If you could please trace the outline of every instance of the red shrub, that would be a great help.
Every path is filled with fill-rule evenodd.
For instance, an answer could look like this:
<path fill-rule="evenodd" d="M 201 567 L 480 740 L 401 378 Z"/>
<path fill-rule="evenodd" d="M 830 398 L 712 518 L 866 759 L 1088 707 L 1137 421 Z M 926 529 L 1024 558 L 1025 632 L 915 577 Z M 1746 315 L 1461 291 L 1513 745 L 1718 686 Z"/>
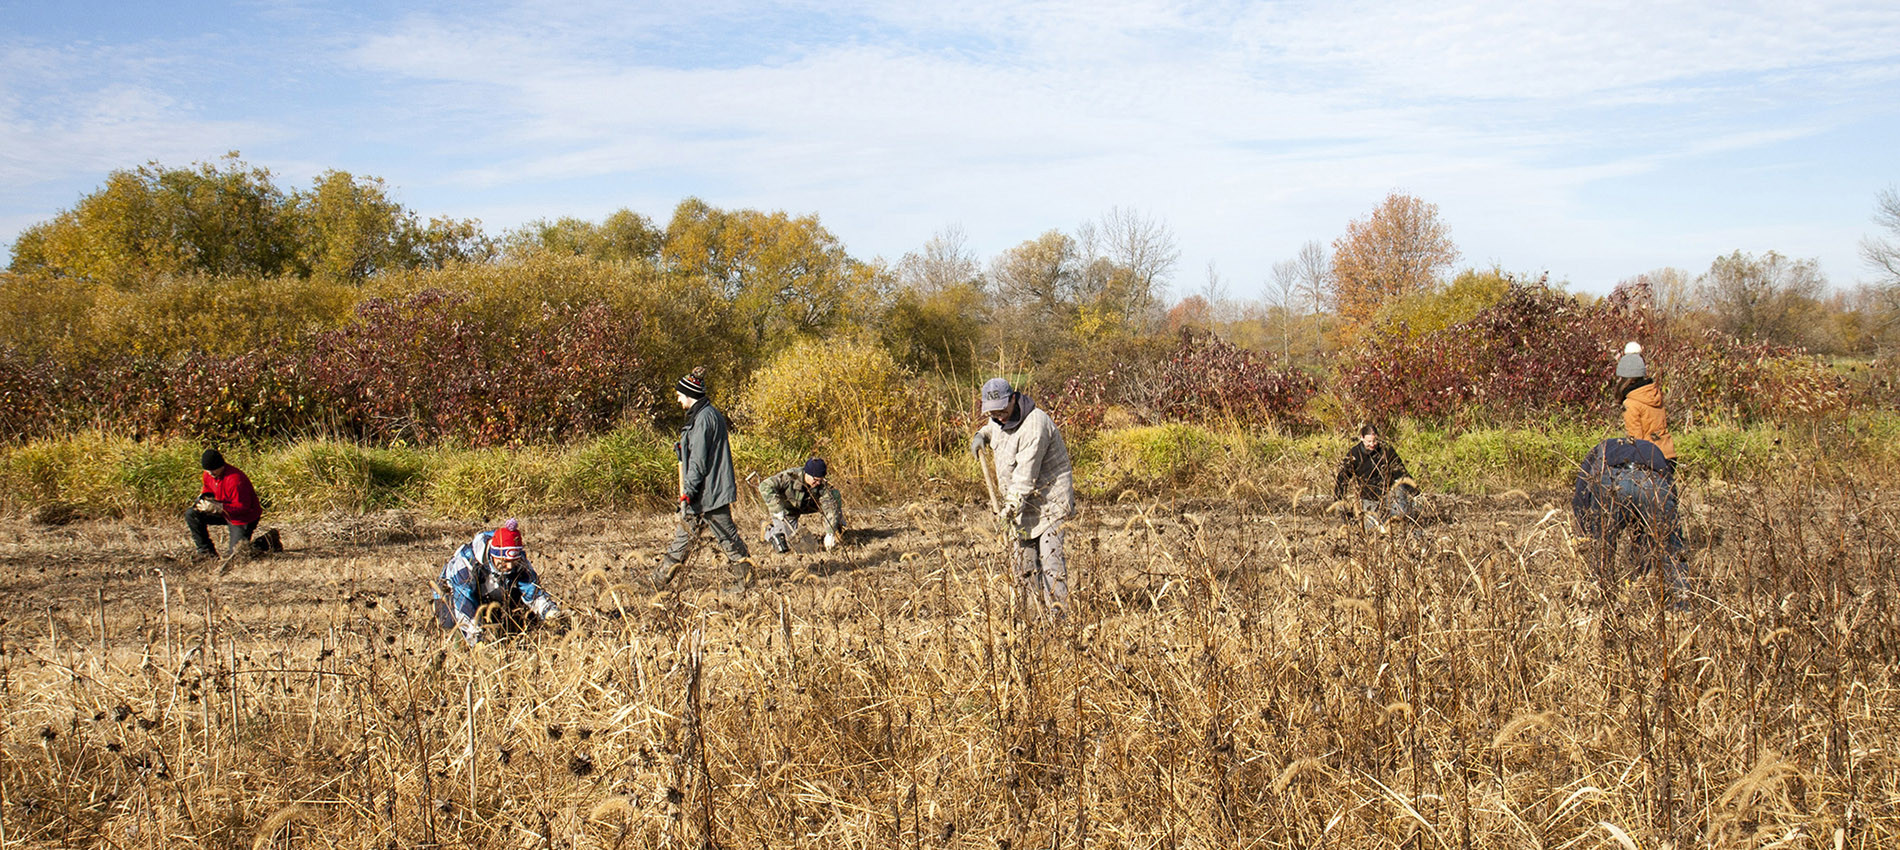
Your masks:
<path fill-rule="evenodd" d="M 1587 306 L 1568 296 L 1540 286 L 1516 285 L 1498 302 L 1466 322 L 1421 335 L 1375 331 L 1362 337 L 1338 378 L 1344 393 L 1370 416 L 1385 418 L 1403 415 L 1447 421 L 1477 418 L 1502 423 L 1562 414 L 1597 414 L 1610 408 L 1609 389 L 1614 379 L 1613 359 L 1627 339 L 1643 340 L 1650 374 L 1663 385 L 1672 417 L 1693 413 L 1741 418 L 1776 417 L 1838 409 L 1850 402 L 1844 383 L 1798 352 L 1764 343 L 1741 343 L 1719 332 L 1680 333 L 1626 298 L 1612 298 Z"/>
<path fill-rule="evenodd" d="M 478 446 L 557 438 L 606 430 L 624 406 L 644 407 L 650 400 L 652 381 L 636 348 L 639 321 L 616 315 L 606 305 L 544 305 L 541 314 L 512 328 L 492 328 L 468 320 L 461 297 L 428 290 L 398 303 L 373 298 L 358 307 L 359 322 L 319 337 L 309 359 L 313 379 L 337 400 L 331 412 L 337 428 L 353 436 L 374 440 L 402 439 L 427 443 L 450 438 Z"/>
<path fill-rule="evenodd" d="M 1152 404 L 1171 420 L 1202 422 L 1212 420 L 1258 423 L 1272 422 L 1301 423 L 1303 408 L 1317 390 L 1317 381 L 1304 371 L 1274 367 L 1271 356 L 1237 346 L 1212 334 L 1183 330 L 1177 348 L 1161 368 L 1158 397 Z"/>

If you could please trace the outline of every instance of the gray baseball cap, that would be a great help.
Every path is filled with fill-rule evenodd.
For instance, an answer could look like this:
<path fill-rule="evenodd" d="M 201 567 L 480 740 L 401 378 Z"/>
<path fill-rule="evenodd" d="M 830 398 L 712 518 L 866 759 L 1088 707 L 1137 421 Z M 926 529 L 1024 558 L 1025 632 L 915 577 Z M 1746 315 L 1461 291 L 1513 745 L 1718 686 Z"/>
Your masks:
<path fill-rule="evenodd" d="M 982 404 L 982 412 L 989 413 L 1004 410 L 1009 407 L 1014 392 L 1009 382 L 1005 378 L 997 377 L 988 380 L 983 384 L 981 392 Z"/>

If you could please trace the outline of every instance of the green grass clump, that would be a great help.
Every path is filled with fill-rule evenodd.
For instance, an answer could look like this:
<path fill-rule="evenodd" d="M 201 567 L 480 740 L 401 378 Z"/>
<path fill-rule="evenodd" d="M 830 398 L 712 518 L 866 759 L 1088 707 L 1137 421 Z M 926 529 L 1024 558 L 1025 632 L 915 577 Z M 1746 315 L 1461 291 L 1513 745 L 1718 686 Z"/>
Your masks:
<path fill-rule="evenodd" d="M 551 496 L 557 502 L 579 506 L 620 509 L 667 506 L 677 485 L 677 464 L 670 440 L 645 427 L 623 427 L 571 449 L 560 461 L 551 490 Z"/>
<path fill-rule="evenodd" d="M 1145 488 L 1189 481 L 1202 473 L 1227 444 L 1218 434 L 1203 427 L 1183 424 L 1154 425 L 1103 431 L 1079 446 L 1072 446 L 1078 487 L 1086 493 L 1100 493 L 1112 489 L 1131 487 Z"/>
<path fill-rule="evenodd" d="M 121 503 L 126 511 L 156 511 L 183 510 L 202 488 L 201 447 L 187 443 L 124 442 L 120 445 L 116 461 Z"/>
<path fill-rule="evenodd" d="M 549 489 L 559 465 L 538 450 L 481 449 L 448 454 L 433 475 L 426 492 L 427 505 L 436 513 L 447 517 L 489 519 L 511 514 L 532 514 L 549 508 Z"/>
<path fill-rule="evenodd" d="M 96 432 L 83 432 L 65 437 L 34 441 L 18 446 L 7 452 L 4 463 L 4 490 L 6 503 L 15 510 L 30 510 L 44 506 L 58 505 L 92 516 L 118 516 L 125 510 L 127 499 L 119 471 L 120 446 L 122 442 Z"/>
<path fill-rule="evenodd" d="M 336 511 L 359 514 L 378 510 L 415 505 L 422 501 L 432 467 L 438 462 L 432 453 L 408 448 L 372 448 L 320 439 L 292 444 L 259 458 L 255 470 L 246 468 L 263 499 L 267 493 L 274 507 L 293 513 L 322 513 Z"/>
<path fill-rule="evenodd" d="M 356 446 L 328 441 L 310 441 L 295 444 L 271 456 L 266 464 L 252 474 L 253 482 L 261 491 L 273 492 L 275 504 L 288 511 L 316 513 L 331 511 L 362 513 L 369 509 L 370 495 L 369 463 L 363 451 Z"/>

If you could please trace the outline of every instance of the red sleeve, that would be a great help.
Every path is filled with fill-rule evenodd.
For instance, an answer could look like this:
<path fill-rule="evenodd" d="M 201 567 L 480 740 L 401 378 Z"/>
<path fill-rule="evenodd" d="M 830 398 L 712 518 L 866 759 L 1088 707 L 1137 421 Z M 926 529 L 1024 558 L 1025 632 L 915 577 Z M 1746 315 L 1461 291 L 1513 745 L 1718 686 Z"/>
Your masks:
<path fill-rule="evenodd" d="M 233 468 L 220 483 L 222 492 L 216 494 L 225 509 L 225 516 L 229 522 L 246 525 L 255 524 L 261 517 L 261 506 L 252 484 L 243 472 Z"/>
<path fill-rule="evenodd" d="M 208 472 L 201 472 L 202 487 L 200 495 L 215 495 L 214 480 Z"/>

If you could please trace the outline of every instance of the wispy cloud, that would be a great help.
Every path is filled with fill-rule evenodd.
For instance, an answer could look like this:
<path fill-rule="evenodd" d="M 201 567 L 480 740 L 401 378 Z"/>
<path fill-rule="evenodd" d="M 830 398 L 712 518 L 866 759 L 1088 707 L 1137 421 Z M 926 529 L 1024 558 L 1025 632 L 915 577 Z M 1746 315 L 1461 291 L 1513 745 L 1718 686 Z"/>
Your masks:
<path fill-rule="evenodd" d="M 553 216 L 696 192 L 718 203 L 818 211 L 859 253 L 897 255 L 946 222 L 962 222 L 980 250 L 992 251 L 1120 204 L 1166 217 L 1183 240 L 1185 270 L 1216 258 L 1231 279 L 1253 281 L 1305 239 L 1326 237 L 1396 187 L 1443 204 L 1455 231 L 1499 244 L 1467 246 L 1472 257 L 1560 256 L 1581 222 L 1614 218 L 1600 196 L 1627 197 L 1632 221 L 1650 222 L 1626 184 L 1639 178 L 1660 186 L 1741 155 L 1782 162 L 1772 152 L 1838 136 L 1855 121 L 1894 126 L 1900 110 L 1887 93 L 1900 73 L 1900 8 L 1841 0 L 1796 5 L 1604 4 L 1471 0 L 1447 8 L 1383 2 L 1317 3 L 1138 0 L 924 3 L 717 0 L 675 8 L 594 0 L 570 5 L 491 1 L 471 11 L 337 17 L 281 1 L 269 14 L 308 24 L 306 34 L 280 48 L 298 61 L 249 57 L 254 72 L 341 80 L 349 106 L 297 116 L 261 109 L 209 119 L 203 86 L 179 84 L 141 64 L 192 58 L 154 45 L 78 46 L 16 42 L 0 85 L 0 178 L 35 180 L 261 144 L 296 163 L 320 163 L 340 152 L 412 191 L 411 202 L 509 225 L 536 207 Z M 1630 258 L 1598 248 L 1575 276 L 1599 279 Z"/>

